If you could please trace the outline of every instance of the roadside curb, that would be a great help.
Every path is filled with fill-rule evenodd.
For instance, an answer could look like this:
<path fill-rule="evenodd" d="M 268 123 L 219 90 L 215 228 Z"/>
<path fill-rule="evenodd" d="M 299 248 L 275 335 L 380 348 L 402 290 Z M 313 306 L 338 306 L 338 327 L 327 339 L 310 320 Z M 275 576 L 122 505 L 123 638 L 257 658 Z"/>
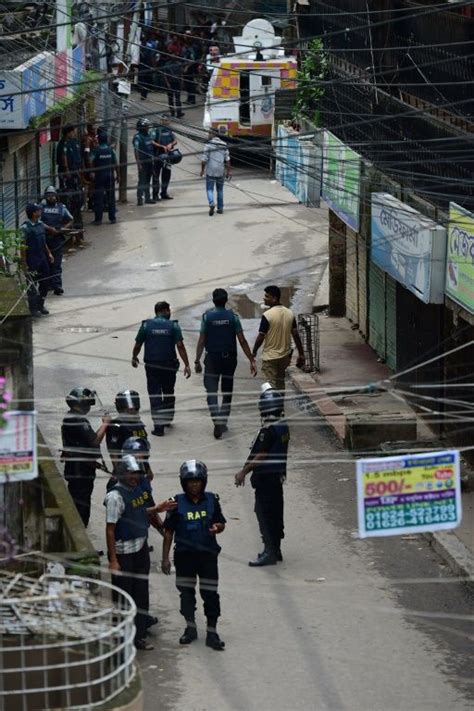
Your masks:
<path fill-rule="evenodd" d="M 437 554 L 442 558 L 456 576 L 467 578 L 464 582 L 469 589 L 474 592 L 474 556 L 456 535 L 455 532 L 441 532 L 427 533 L 423 534 Z"/>
<path fill-rule="evenodd" d="M 443 559 L 455 576 L 466 578 L 464 582 L 469 589 L 474 591 L 474 556 L 454 532 L 442 532 L 426 533 L 422 534 L 436 553 Z M 294 368 L 289 368 L 288 373 L 290 380 L 298 392 L 308 397 L 312 403 L 343 445 L 345 434 L 345 415 L 333 400 L 322 389 L 315 378 Z"/>

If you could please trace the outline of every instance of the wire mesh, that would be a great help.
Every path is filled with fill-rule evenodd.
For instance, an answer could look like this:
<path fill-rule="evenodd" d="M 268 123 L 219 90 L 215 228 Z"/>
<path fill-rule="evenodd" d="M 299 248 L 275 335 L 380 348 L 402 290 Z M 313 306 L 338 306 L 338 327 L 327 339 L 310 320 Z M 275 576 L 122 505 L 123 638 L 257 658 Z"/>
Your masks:
<path fill-rule="evenodd" d="M 320 368 L 320 348 L 319 325 L 319 319 L 317 314 L 309 313 L 298 314 L 297 324 L 298 330 L 302 343 L 305 356 L 306 365 L 305 370 L 308 372 L 317 372 Z"/>
<path fill-rule="evenodd" d="M 46 574 L 37 579 L 0 570 L 0 637 L 1 641 L 0 708 L 17 709 L 50 708 L 93 708 L 115 697 L 131 683 L 135 675 L 134 618 L 137 609 L 131 598 L 121 590 L 101 581 L 77 576 Z"/>

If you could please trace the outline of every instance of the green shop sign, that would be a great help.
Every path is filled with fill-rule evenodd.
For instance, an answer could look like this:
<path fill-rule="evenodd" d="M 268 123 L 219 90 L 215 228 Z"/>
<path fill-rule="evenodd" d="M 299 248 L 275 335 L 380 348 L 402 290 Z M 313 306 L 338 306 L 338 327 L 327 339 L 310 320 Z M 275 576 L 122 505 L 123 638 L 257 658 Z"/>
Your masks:
<path fill-rule="evenodd" d="M 361 160 L 360 156 L 347 146 L 329 131 L 324 131 L 324 153 L 322 194 L 323 198 L 330 208 L 353 230 L 358 231 L 359 227 L 360 185 L 360 178 Z"/>
<path fill-rule="evenodd" d="M 472 314 L 474 314 L 474 214 L 466 210 L 455 203 L 450 203 L 448 236 L 445 293 Z"/>

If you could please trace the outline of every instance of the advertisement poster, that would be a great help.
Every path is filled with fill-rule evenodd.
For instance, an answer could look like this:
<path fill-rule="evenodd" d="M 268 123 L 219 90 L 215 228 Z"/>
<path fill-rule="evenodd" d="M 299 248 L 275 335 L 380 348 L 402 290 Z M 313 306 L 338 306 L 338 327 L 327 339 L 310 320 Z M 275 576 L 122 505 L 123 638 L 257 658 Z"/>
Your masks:
<path fill-rule="evenodd" d="M 23 113 L 22 75 L 11 71 L 5 71 L 0 73 L 0 127 L 8 129 L 11 128 L 23 128 L 27 125 L 24 120 Z"/>
<path fill-rule="evenodd" d="M 424 303 L 444 303 L 445 264 L 446 252 L 446 230 L 414 209 L 387 193 L 372 193 L 371 208 L 371 259 L 376 265 L 389 274 L 397 281 L 405 286 Z"/>
<path fill-rule="evenodd" d="M 300 145 L 297 137 L 295 134 L 289 133 L 286 143 L 286 164 L 283 184 L 291 193 L 295 194 L 297 186 L 297 177 L 299 162 Z"/>
<path fill-rule="evenodd" d="M 361 538 L 437 531 L 456 528 L 460 524 L 462 515 L 461 506 L 459 451 L 445 451 L 439 452 L 358 460 L 356 466 L 359 534 Z"/>
<path fill-rule="evenodd" d="M 358 232 L 359 226 L 360 192 L 360 179 L 361 163 L 360 156 L 347 146 L 329 131 L 324 131 L 324 151 L 322 197 L 328 205 L 348 226 Z"/>
<path fill-rule="evenodd" d="M 0 484 L 34 479 L 38 476 L 36 437 L 36 412 L 32 411 L 25 412 L 13 411 L 8 413 L 8 418 L 6 427 L 0 430 Z"/>
<path fill-rule="evenodd" d="M 446 294 L 474 315 L 474 214 L 466 210 L 455 203 L 450 203 L 448 237 L 446 271 Z"/>

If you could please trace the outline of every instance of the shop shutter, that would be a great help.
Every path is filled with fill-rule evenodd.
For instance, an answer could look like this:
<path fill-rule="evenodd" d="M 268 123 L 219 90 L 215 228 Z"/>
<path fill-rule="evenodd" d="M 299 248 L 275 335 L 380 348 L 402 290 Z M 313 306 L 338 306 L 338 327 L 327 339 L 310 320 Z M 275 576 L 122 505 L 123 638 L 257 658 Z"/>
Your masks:
<path fill-rule="evenodd" d="M 359 321 L 359 330 L 366 338 L 368 334 L 368 305 L 367 278 L 368 256 L 367 243 L 359 233 L 357 242 L 358 256 L 358 299 Z"/>
<path fill-rule="evenodd" d="M 381 358 L 385 359 L 386 355 L 385 307 L 385 273 L 372 262 L 370 262 L 369 269 L 369 343 L 376 352 Z"/>
<path fill-rule="evenodd" d="M 358 301 L 358 260 L 357 247 L 358 235 L 350 228 L 346 226 L 346 269 L 345 273 L 346 277 L 346 317 L 355 324 L 359 324 Z"/>
<path fill-rule="evenodd" d="M 397 283 L 390 275 L 386 275 L 385 297 L 386 313 L 386 362 L 389 368 L 395 371 L 397 368 L 397 328 L 396 317 Z"/>
<path fill-rule="evenodd" d="M 27 178 L 27 201 L 37 202 L 40 196 L 39 177 L 39 171 L 37 149 L 36 137 L 25 147 L 27 150 L 27 164 L 26 168 Z"/>
<path fill-rule="evenodd" d="M 17 191 L 17 203 L 18 219 L 20 223 L 24 220 L 25 216 L 24 210 L 28 202 L 27 162 L 27 145 L 15 153 L 15 165 L 16 169 L 15 171 Z"/>
<path fill-rule="evenodd" d="M 40 184 L 40 192 L 42 196 L 46 188 L 50 185 L 54 185 L 54 179 L 51 161 L 51 142 L 48 141 L 39 148 L 39 162 Z"/>
<path fill-rule="evenodd" d="M 16 216 L 17 212 L 15 194 L 15 180 L 14 161 L 13 156 L 9 156 L 5 162 L 3 167 L 2 176 L 3 183 L 2 186 L 2 221 L 5 227 L 9 229 L 12 229 L 16 227 Z"/>

